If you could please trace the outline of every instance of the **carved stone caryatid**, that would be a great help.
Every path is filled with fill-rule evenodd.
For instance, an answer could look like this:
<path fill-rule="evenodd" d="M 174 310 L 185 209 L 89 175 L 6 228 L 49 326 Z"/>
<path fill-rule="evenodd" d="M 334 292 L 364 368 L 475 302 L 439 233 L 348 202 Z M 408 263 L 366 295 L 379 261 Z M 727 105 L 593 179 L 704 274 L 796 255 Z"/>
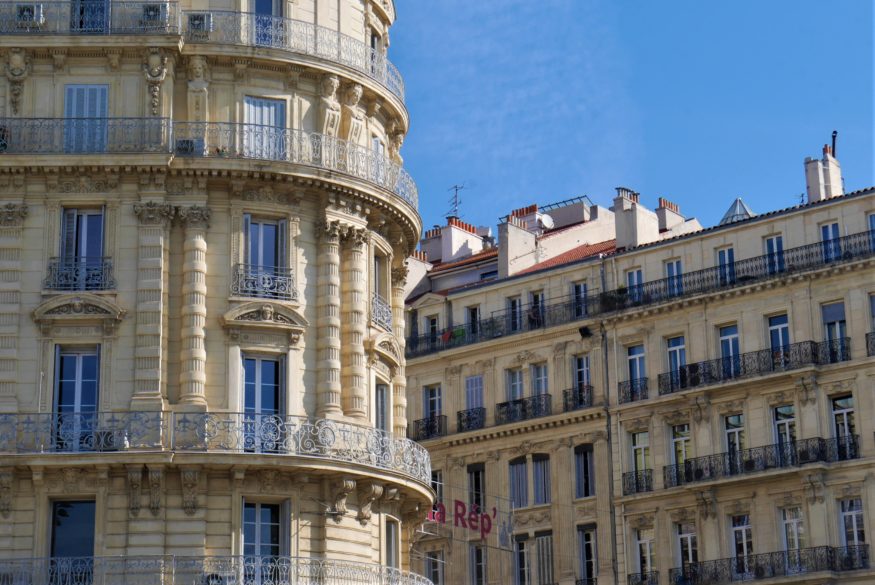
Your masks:
<path fill-rule="evenodd" d="M 28 206 L 24 203 L 7 203 L 0 207 L 0 227 L 17 227 L 21 226 L 28 214 Z"/>
<path fill-rule="evenodd" d="M 321 85 L 320 112 L 321 123 L 320 125 L 322 134 L 329 136 L 336 136 L 340 127 L 341 113 L 341 107 L 337 97 L 337 91 L 340 86 L 340 82 L 337 76 L 333 75 L 326 75 L 322 78 Z"/>
<path fill-rule="evenodd" d="M 367 329 L 367 317 L 368 311 L 366 290 L 367 251 L 368 233 L 366 229 L 354 228 L 347 231 L 344 243 L 342 286 L 343 293 L 342 318 L 343 407 L 346 416 L 363 418 L 367 416 L 366 399 L 367 401 L 366 362 L 364 342 Z"/>
<path fill-rule="evenodd" d="M 318 292 L 317 320 L 318 334 L 318 362 L 317 366 L 318 376 L 317 390 L 318 414 L 321 418 L 341 415 L 341 344 L 340 329 L 341 325 L 340 310 L 341 305 L 340 290 L 340 260 L 339 249 L 342 227 L 338 221 L 328 221 L 319 228 L 321 240 L 319 245 L 317 286 Z"/>
<path fill-rule="evenodd" d="M 341 132 L 340 134 L 342 138 L 351 142 L 357 144 L 361 136 L 364 125 L 365 116 L 359 103 L 363 94 L 363 89 L 361 85 L 357 84 L 352 84 L 344 91 L 342 110 Z"/>
<path fill-rule="evenodd" d="M 192 122 L 207 122 L 209 119 L 209 104 L 208 100 L 209 94 L 209 71 L 206 58 L 202 56 L 193 56 L 188 59 L 188 120 Z"/>
<path fill-rule="evenodd" d="M 403 159 L 400 153 L 404 140 L 404 134 L 399 131 L 394 133 L 389 137 L 390 149 L 390 155 L 393 161 L 399 165 L 403 165 Z"/>
<path fill-rule="evenodd" d="M 23 92 L 23 83 L 27 78 L 31 71 L 31 62 L 29 54 L 23 48 L 10 48 L 7 54 L 7 61 L 5 65 L 5 72 L 9 85 L 10 103 L 13 114 L 18 114 L 20 109 L 21 99 Z"/>
<path fill-rule="evenodd" d="M 142 65 L 148 88 L 149 102 L 149 108 L 152 115 L 157 117 L 161 112 L 161 86 L 167 75 L 167 58 L 159 48 L 153 47 L 148 49 L 143 65 Z"/>
<path fill-rule="evenodd" d="M 402 264 L 392 268 L 391 274 L 392 290 L 392 326 L 395 339 L 399 346 L 399 365 L 394 371 L 394 376 L 392 380 L 393 395 L 392 399 L 393 421 L 392 419 L 393 432 L 398 436 L 406 436 L 407 428 L 407 419 L 406 378 L 404 352 L 405 340 L 405 287 L 407 276 L 407 266 Z"/>
<path fill-rule="evenodd" d="M 178 208 L 177 214 L 185 227 L 183 277 L 182 334 L 182 366 L 180 370 L 180 404 L 198 407 L 205 407 L 206 357 L 205 345 L 206 299 L 207 290 L 206 281 L 207 268 L 206 257 L 207 250 L 206 233 L 211 212 L 206 206 L 194 206 Z"/>

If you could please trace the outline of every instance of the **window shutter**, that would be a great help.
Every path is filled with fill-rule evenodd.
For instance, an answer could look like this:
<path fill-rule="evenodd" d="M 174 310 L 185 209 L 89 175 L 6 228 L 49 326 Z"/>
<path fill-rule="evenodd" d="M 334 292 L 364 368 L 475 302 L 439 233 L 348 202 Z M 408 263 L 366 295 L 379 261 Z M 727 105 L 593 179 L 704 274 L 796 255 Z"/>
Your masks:
<path fill-rule="evenodd" d="M 287 355 L 283 355 L 278 358 L 279 392 L 279 403 L 278 405 L 280 416 L 285 416 L 288 411 L 288 405 L 290 401 L 288 396 L 287 369 Z"/>
<path fill-rule="evenodd" d="M 243 237 L 242 262 L 245 264 L 252 264 L 251 251 L 252 244 L 250 239 L 251 237 L 251 214 L 243 214 L 243 225 L 242 229 L 243 233 Z"/>
<path fill-rule="evenodd" d="M 95 248 L 92 244 L 91 248 L 96 250 L 96 257 L 100 258 L 104 256 L 104 244 L 105 232 L 106 210 L 105 206 L 101 208 L 100 215 L 96 217 L 92 214 L 91 221 L 99 221 L 99 235 Z"/>
<path fill-rule="evenodd" d="M 289 224 L 288 220 L 284 219 L 278 222 L 277 246 L 277 263 L 280 271 L 286 271 L 289 267 L 289 261 L 288 238 Z"/>
<path fill-rule="evenodd" d="M 280 507 L 280 555 L 287 556 L 291 555 L 291 500 L 284 500 Z"/>
<path fill-rule="evenodd" d="M 58 408 L 60 396 L 60 385 L 61 373 L 60 369 L 61 359 L 61 346 L 57 344 L 55 345 L 54 366 L 54 381 L 53 385 L 54 389 L 54 395 L 52 403 L 53 407 L 52 408 L 53 412 L 58 412 Z"/>
<path fill-rule="evenodd" d="M 65 259 L 71 260 L 77 255 L 76 236 L 76 231 L 77 209 L 64 209 L 62 215 L 61 238 L 61 256 Z"/>

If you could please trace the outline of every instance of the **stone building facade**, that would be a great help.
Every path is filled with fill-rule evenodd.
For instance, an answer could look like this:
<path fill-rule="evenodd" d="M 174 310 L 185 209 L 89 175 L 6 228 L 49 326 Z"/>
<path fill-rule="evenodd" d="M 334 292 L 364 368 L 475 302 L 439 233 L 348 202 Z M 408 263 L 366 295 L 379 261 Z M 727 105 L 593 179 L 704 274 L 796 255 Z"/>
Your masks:
<path fill-rule="evenodd" d="M 0 554 L 0 581 L 11 583 L 426 583 L 408 570 L 410 534 L 432 504 L 429 457 L 425 449 L 407 438 L 404 339 L 405 260 L 421 235 L 416 186 L 403 168 L 399 151 L 409 124 L 402 78 L 386 57 L 395 10 L 392 0 L 70 0 L 2 3 L 0 17 L 4 74 L 0 81 Z"/>

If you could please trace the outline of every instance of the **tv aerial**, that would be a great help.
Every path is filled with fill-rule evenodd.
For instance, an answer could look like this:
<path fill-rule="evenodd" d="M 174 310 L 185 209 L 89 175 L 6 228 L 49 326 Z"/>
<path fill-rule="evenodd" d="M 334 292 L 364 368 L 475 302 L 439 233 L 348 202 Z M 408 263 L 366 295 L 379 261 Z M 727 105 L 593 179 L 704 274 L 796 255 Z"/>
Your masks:
<path fill-rule="evenodd" d="M 449 211 L 444 217 L 460 217 L 460 209 L 462 202 L 460 192 L 465 188 L 465 184 L 456 184 L 449 188 L 448 191 L 453 191 L 453 194 L 449 200 L 450 206 L 451 206 Z"/>

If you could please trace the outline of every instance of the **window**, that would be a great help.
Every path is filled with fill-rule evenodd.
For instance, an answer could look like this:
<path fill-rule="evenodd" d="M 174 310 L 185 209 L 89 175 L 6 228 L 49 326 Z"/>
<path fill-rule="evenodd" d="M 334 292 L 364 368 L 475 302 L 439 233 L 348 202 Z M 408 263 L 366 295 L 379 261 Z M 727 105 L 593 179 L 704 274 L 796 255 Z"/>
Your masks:
<path fill-rule="evenodd" d="M 652 528 L 648 529 L 640 529 L 636 530 L 636 536 L 638 569 L 640 573 L 647 573 L 655 571 L 654 560 L 654 545 L 653 547 L 654 532 Z"/>
<path fill-rule="evenodd" d="M 551 498 L 550 469 L 550 460 L 549 455 L 539 454 L 533 455 L 533 474 L 534 496 L 534 505 L 550 504 Z"/>
<path fill-rule="evenodd" d="M 849 498 L 840 501 L 840 528 L 842 536 L 842 544 L 845 546 L 860 546 L 866 544 L 863 516 L 862 502 L 860 498 Z"/>
<path fill-rule="evenodd" d="M 284 100 L 244 96 L 244 113 L 243 144 L 244 154 L 250 158 L 280 160 L 286 157 L 286 104 Z"/>
<path fill-rule="evenodd" d="M 48 288 L 66 290 L 102 290 L 111 287 L 111 275 L 106 273 L 103 255 L 104 221 L 103 209 L 82 209 L 64 208 L 62 218 L 60 256 L 57 267 L 50 270 Z"/>
<path fill-rule="evenodd" d="M 587 315 L 587 284 L 584 282 L 577 282 L 572 284 L 572 313 L 575 318 L 581 318 Z"/>
<path fill-rule="evenodd" d="M 442 413 L 442 393 L 440 385 L 434 385 L 424 387 L 423 413 L 423 417 L 427 419 L 440 417 Z"/>
<path fill-rule="evenodd" d="M 785 551 L 797 551 L 805 547 L 805 532 L 801 509 L 799 507 L 781 508 L 781 520 L 783 531 L 783 543 Z M 798 564 L 798 558 L 792 559 Z"/>
<path fill-rule="evenodd" d="M 510 497 L 511 503 L 514 509 L 523 508 L 528 506 L 527 480 L 527 462 L 525 457 L 519 457 L 509 462 L 509 477 Z"/>
<path fill-rule="evenodd" d="M 595 480 L 593 450 L 592 445 L 580 445 L 574 448 L 575 470 L 575 498 L 580 498 L 595 496 Z"/>
<path fill-rule="evenodd" d="M 536 533 L 535 542 L 537 560 L 538 576 L 537 585 L 554 585 L 553 572 L 553 558 L 552 543 L 553 545 L 552 533 L 546 532 L 544 533 Z"/>
<path fill-rule="evenodd" d="M 839 224 L 835 222 L 825 224 L 821 225 L 821 238 L 824 262 L 831 262 L 841 258 L 841 244 L 839 228 Z"/>
<path fill-rule="evenodd" d="M 243 555 L 250 556 L 277 557 L 284 553 L 283 548 L 285 522 L 281 521 L 281 506 L 277 504 L 267 504 L 248 502 L 244 501 L 243 514 Z M 261 568 L 257 566 L 246 569 L 257 571 Z M 269 571 L 270 567 L 268 563 L 262 570 Z"/>
<path fill-rule="evenodd" d="M 375 428 L 389 433 L 389 387 L 385 384 L 379 383 L 375 385 Z"/>
<path fill-rule="evenodd" d="M 530 585 L 530 574 L 527 553 L 527 544 L 525 535 L 521 535 L 516 537 L 514 545 L 514 585 Z"/>
<path fill-rule="evenodd" d="M 744 434 L 744 419 L 742 414 L 735 414 L 724 417 L 724 428 L 729 467 L 729 474 L 735 474 L 740 473 L 742 469 L 743 454 L 742 453 L 745 447 Z"/>
<path fill-rule="evenodd" d="M 468 496 L 469 506 L 474 510 L 483 510 L 485 502 L 485 466 L 481 463 L 468 465 L 467 469 L 468 479 Z"/>
<path fill-rule="evenodd" d="M 785 271 L 785 264 L 782 235 L 775 235 L 764 238 L 764 244 L 768 273 L 773 274 L 779 273 Z"/>
<path fill-rule="evenodd" d="M 374 294 L 379 298 L 383 300 L 388 299 L 389 273 L 388 268 L 390 263 L 385 256 L 375 251 L 373 258 L 372 283 L 372 289 Z"/>
<path fill-rule="evenodd" d="M 688 523 L 680 523 L 676 524 L 676 530 L 678 546 L 679 559 L 681 568 L 688 563 L 698 563 L 698 553 L 696 527 L 694 523 Z"/>
<path fill-rule="evenodd" d="M 666 339 L 671 387 L 673 389 L 685 388 L 688 382 L 686 378 L 685 341 L 683 335 Z"/>
<path fill-rule="evenodd" d="M 443 585 L 443 567 L 444 563 L 442 551 L 428 551 L 425 556 L 424 563 L 424 576 L 428 579 L 435 585 Z"/>
<path fill-rule="evenodd" d="M 644 431 L 631 433 L 631 437 L 633 470 L 637 472 L 641 472 L 650 468 L 649 463 L 649 432 Z"/>
<path fill-rule="evenodd" d="M 109 447 L 110 445 L 95 445 L 99 399 L 99 347 L 80 348 L 56 346 L 55 369 L 56 376 L 55 393 L 55 444 L 58 450 L 92 450 L 96 447 Z"/>
<path fill-rule="evenodd" d="M 371 142 L 374 159 L 373 163 L 376 182 L 381 183 L 385 180 L 386 174 L 386 167 L 385 163 L 386 159 L 385 152 L 385 145 L 378 135 L 372 135 Z"/>
<path fill-rule="evenodd" d="M 795 462 L 796 451 L 796 447 L 795 443 L 796 439 L 795 414 L 793 405 L 784 405 L 773 408 L 773 419 L 775 440 L 778 448 L 778 453 L 779 461 L 783 464 L 791 464 Z"/>
<path fill-rule="evenodd" d="M 836 437 L 838 450 L 837 455 L 840 460 L 852 459 L 857 457 L 857 443 L 855 423 L 855 417 L 853 397 L 850 395 L 835 397 L 831 398 L 834 436 Z"/>
<path fill-rule="evenodd" d="M 528 314 L 528 324 L 530 329 L 534 328 L 538 328 L 544 325 L 544 295 L 542 291 L 536 291 L 531 293 L 530 294 L 530 304 Z"/>
<path fill-rule="evenodd" d="M 281 360 L 261 357 L 243 357 L 244 383 L 245 443 L 248 450 L 265 451 L 278 451 L 283 445 L 285 437 L 276 434 L 268 429 L 284 428 L 278 417 L 284 416 L 284 394 L 282 387 L 283 370 Z"/>
<path fill-rule="evenodd" d="M 279 38 L 275 39 L 274 37 L 279 34 L 278 27 L 278 23 L 275 23 L 274 17 L 282 17 L 282 3 L 278 0 L 256 0 L 253 2 L 255 15 L 255 22 L 253 26 L 254 32 L 255 43 L 260 46 L 271 46 L 276 42 L 281 42 Z"/>
<path fill-rule="evenodd" d="M 835 363 L 847 359 L 845 310 L 843 301 L 821 305 L 824 339 L 827 343 L 826 354 L 819 357 L 829 359 L 829 363 Z"/>
<path fill-rule="evenodd" d="M 668 296 L 677 296 L 683 294 L 682 264 L 680 259 L 674 259 L 665 262 L 664 266 L 667 288 Z"/>
<path fill-rule="evenodd" d="M 629 298 L 634 302 L 640 302 L 643 295 L 643 271 L 639 268 L 626 271 L 626 280 Z"/>
<path fill-rule="evenodd" d="M 487 271 L 480 274 L 480 281 L 486 281 L 496 279 L 498 276 L 498 270 L 490 270 L 492 271 Z"/>
<path fill-rule="evenodd" d="M 436 342 L 437 340 L 439 328 L 438 327 L 438 316 L 426 316 L 425 321 L 424 328 L 429 338 L 432 342 Z"/>
<path fill-rule="evenodd" d="M 508 323 L 508 329 L 511 331 L 518 331 L 522 329 L 522 309 L 520 297 L 511 297 L 507 299 Z"/>
<path fill-rule="evenodd" d="M 790 343 L 788 319 L 786 314 L 773 316 L 768 318 L 768 324 L 769 340 L 773 363 L 777 366 L 783 366 L 789 358 L 788 352 Z"/>
<path fill-rule="evenodd" d="M 585 355 L 581 356 L 574 356 L 574 365 L 573 378 L 575 382 L 575 389 L 581 389 L 590 386 L 591 384 L 590 363 L 589 356 Z"/>
<path fill-rule="evenodd" d="M 691 456 L 690 447 L 690 428 L 689 424 L 685 423 L 684 424 L 674 425 L 671 427 L 672 435 L 672 449 L 673 463 L 679 466 L 683 466 L 687 460 Z"/>
<path fill-rule="evenodd" d="M 731 247 L 728 247 L 717 250 L 718 274 L 718 280 L 721 286 L 729 285 L 735 283 L 736 279 L 734 255 L 734 249 Z"/>
<path fill-rule="evenodd" d="M 465 381 L 466 395 L 466 409 L 483 408 L 483 378 L 481 375 L 467 376 Z"/>
<path fill-rule="evenodd" d="M 719 338 L 722 375 L 724 379 L 730 379 L 739 376 L 741 372 L 740 349 L 738 329 L 737 325 L 732 325 L 719 327 Z"/>
<path fill-rule="evenodd" d="M 52 507 L 51 538 L 51 557 L 92 557 L 95 553 L 94 537 L 95 533 L 95 501 L 54 501 Z M 83 582 L 91 582 L 85 580 L 83 575 Z"/>
<path fill-rule="evenodd" d="M 548 393 L 548 376 L 546 363 L 536 364 L 531 366 L 532 384 L 532 395 L 535 396 L 543 395 Z"/>
<path fill-rule="evenodd" d="M 870 322 L 869 330 L 875 333 L 875 294 L 869 294 L 869 298 Z M 875 238 L 875 228 L 873 228 L 873 232 L 872 237 Z M 875 218 L 875 214 L 873 214 L 870 218 Z"/>
<path fill-rule="evenodd" d="M 400 545 L 399 538 L 400 534 L 398 521 L 392 520 L 386 520 L 385 527 L 386 565 L 396 569 L 400 568 L 400 558 L 399 553 Z"/>
<path fill-rule="evenodd" d="M 64 149 L 66 153 L 100 153 L 106 151 L 108 127 L 107 121 L 108 115 L 108 101 L 109 85 L 65 85 L 64 116 L 67 121 L 64 127 Z"/>
<path fill-rule="evenodd" d="M 630 381 L 634 381 L 646 378 L 646 371 L 645 352 L 643 344 L 627 347 L 627 358 L 629 378 Z"/>
<path fill-rule="evenodd" d="M 508 401 L 518 400 L 523 398 L 523 377 L 521 369 L 510 369 L 506 371 L 506 396 Z"/>
<path fill-rule="evenodd" d="M 264 297 L 281 297 L 290 292 L 290 287 L 287 254 L 288 224 L 286 220 L 269 220 L 254 218 L 247 213 L 244 217 L 245 251 L 245 265 L 242 276 L 246 284 L 240 292 L 253 296 Z"/>
<path fill-rule="evenodd" d="M 868 215 L 868 225 L 870 244 L 870 249 L 875 250 L 875 213 L 873 213 Z"/>
<path fill-rule="evenodd" d="M 467 307 L 466 313 L 468 330 L 470 334 L 475 335 L 479 332 L 480 324 L 480 308 L 479 305 L 473 306 Z"/>
<path fill-rule="evenodd" d="M 579 579 L 587 580 L 595 580 L 597 573 L 596 526 L 589 525 L 587 526 L 581 526 L 577 527 L 579 571 Z"/>
<path fill-rule="evenodd" d="M 742 575 L 748 574 L 751 570 L 750 556 L 753 555 L 752 530 L 749 515 L 745 515 L 731 516 L 732 536 L 732 540 L 734 547 L 734 554 L 735 558 L 734 569 L 735 573 Z"/>
<path fill-rule="evenodd" d="M 486 550 L 484 546 L 473 544 L 469 544 L 469 567 L 470 585 L 486 585 L 487 579 Z"/>
<path fill-rule="evenodd" d="M 435 505 L 442 503 L 443 497 L 443 488 L 444 484 L 441 470 L 433 470 L 431 473 L 431 479 L 430 481 L 432 489 L 434 490 L 436 494 Z"/>

